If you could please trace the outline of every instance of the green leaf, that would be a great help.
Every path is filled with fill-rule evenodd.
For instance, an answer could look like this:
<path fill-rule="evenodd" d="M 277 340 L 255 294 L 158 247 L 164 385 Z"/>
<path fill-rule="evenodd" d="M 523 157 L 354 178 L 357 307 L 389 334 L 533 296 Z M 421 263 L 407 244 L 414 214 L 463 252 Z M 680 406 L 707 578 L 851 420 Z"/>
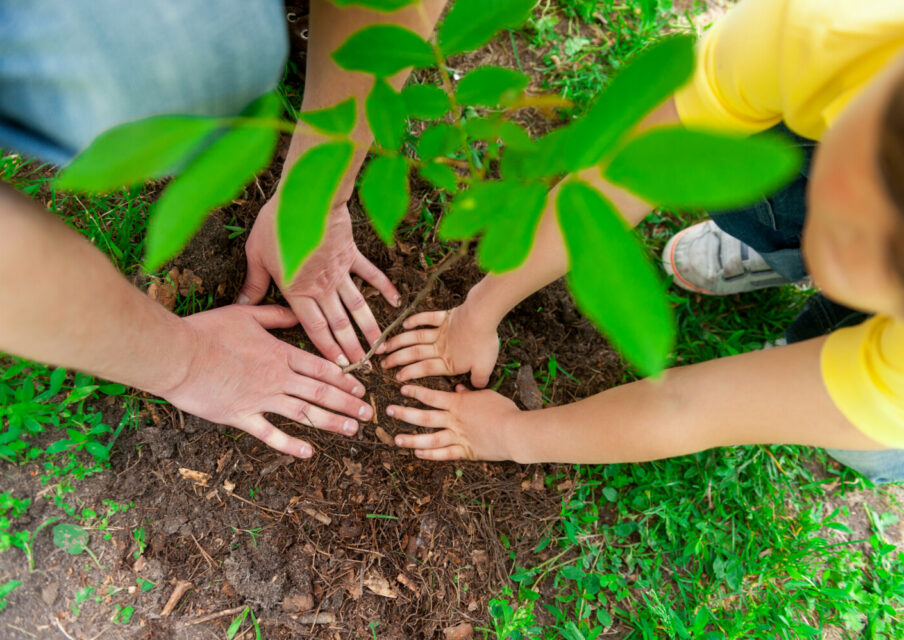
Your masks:
<path fill-rule="evenodd" d="M 508 148 L 515 149 L 521 151 L 529 151 L 536 148 L 536 144 L 525 129 L 519 125 L 509 120 L 503 120 L 500 125 L 499 133 L 499 137 Z"/>
<path fill-rule="evenodd" d="M 333 4 L 340 7 L 357 6 L 373 10 L 384 12 L 392 12 L 416 3 L 421 0 L 330 0 Z"/>
<path fill-rule="evenodd" d="M 334 61 L 342 68 L 349 71 L 359 71 L 382 77 L 390 76 L 408 67 L 431 67 L 436 61 L 433 49 L 424 39 L 410 30 L 394 25 L 379 24 L 367 27 L 354 33 L 336 50 L 331 54 Z"/>
<path fill-rule="evenodd" d="M 510 148 L 523 151 L 532 151 L 535 147 L 535 143 L 521 126 L 499 116 L 481 117 L 467 119 L 464 125 L 465 133 L 470 137 L 487 141 L 492 143 L 501 140 Z"/>
<path fill-rule="evenodd" d="M 382 147 L 388 150 L 398 150 L 401 145 L 406 128 L 406 115 L 403 101 L 399 93 L 394 90 L 384 79 L 377 77 L 374 81 L 374 85 L 365 102 L 365 113 L 372 132 L 377 143 Z"/>
<path fill-rule="evenodd" d="M 404 102 L 406 111 L 409 116 L 420 119 L 431 120 L 438 119 L 447 113 L 451 107 L 448 95 L 438 87 L 430 85 L 409 85 L 402 90 L 401 95 Z"/>
<path fill-rule="evenodd" d="M 236 617 L 230 625 L 227 630 L 227 639 L 232 640 L 239 630 L 242 624 L 249 613 L 250 609 L 246 608 Z"/>
<path fill-rule="evenodd" d="M 64 523 L 56 525 L 53 529 L 53 539 L 55 546 L 73 555 L 81 554 L 87 546 L 89 538 L 88 533 L 80 526 L 73 524 Z"/>
<path fill-rule="evenodd" d="M 0 599 L 2 599 L 9 595 L 12 591 L 19 587 L 23 584 L 20 580 L 13 579 L 0 586 Z"/>
<path fill-rule="evenodd" d="M 200 227 L 209 211 L 231 202 L 254 176 L 269 163 L 277 141 L 277 133 L 271 129 L 255 127 L 239 127 L 222 136 L 197 156 L 178 177 L 169 184 L 154 207 L 149 221 L 145 262 L 145 269 L 149 272 L 155 271 L 180 251 Z"/>
<path fill-rule="evenodd" d="M 369 163 L 364 172 L 359 192 L 362 203 L 380 238 L 388 245 L 392 245 L 395 229 L 407 213 L 409 205 L 408 162 L 402 155 L 376 157 Z"/>
<path fill-rule="evenodd" d="M 584 182 L 572 180 L 563 184 L 557 198 L 557 210 L 569 257 L 570 267 L 568 284 L 578 306 L 629 361 L 645 375 L 658 375 L 663 369 L 675 338 L 675 329 L 670 308 L 657 272 L 613 205 L 598 192 Z"/>
<path fill-rule="evenodd" d="M 425 130 L 421 135 L 417 143 L 417 148 L 418 154 L 422 160 L 429 160 L 438 157 L 446 156 L 457 150 L 461 145 L 461 136 L 459 130 L 452 126 L 446 123 L 439 123 Z"/>
<path fill-rule="evenodd" d="M 47 447 L 45 452 L 48 454 L 54 454 L 66 450 L 72 446 L 73 442 L 70 440 L 65 439 L 63 440 L 59 440 L 53 443 Z"/>
<path fill-rule="evenodd" d="M 220 119 L 186 116 L 164 115 L 119 125 L 101 134 L 63 169 L 56 181 L 57 188 L 89 192 L 105 192 L 125 186 L 130 186 L 144 182 L 151 178 L 163 176 L 174 169 L 196 150 L 219 126 Z"/>
<path fill-rule="evenodd" d="M 335 105 L 327 108 L 299 113 L 298 119 L 326 134 L 349 135 L 355 127 L 357 116 L 356 100 L 353 96 Z"/>
<path fill-rule="evenodd" d="M 779 188 L 794 176 L 801 162 L 800 152 L 778 136 L 761 135 L 750 138 L 676 128 L 656 128 L 630 141 L 613 159 L 604 172 L 609 180 L 627 188 L 651 203 L 669 208 L 694 208 L 727 209 L 745 205 Z"/>
<path fill-rule="evenodd" d="M 438 31 L 438 43 L 443 55 L 447 57 L 454 54 L 475 49 L 485 45 L 499 30 L 518 27 L 526 21 L 537 0 L 457 0 L 448 13 Z"/>
<path fill-rule="evenodd" d="M 575 153 L 568 170 L 588 167 L 598 163 L 628 131 L 640 122 L 646 115 L 672 95 L 691 76 L 694 66 L 693 37 L 688 35 L 678 35 L 667 37 L 637 54 L 615 78 L 587 113 L 572 130 L 568 147 L 563 153 Z"/>
<path fill-rule="evenodd" d="M 85 445 L 85 449 L 95 458 L 100 461 L 106 461 L 109 457 L 109 451 L 106 446 L 94 440 L 90 440 Z"/>
<path fill-rule="evenodd" d="M 127 386 L 117 383 L 109 383 L 111 384 L 101 385 L 97 390 L 107 395 L 116 396 L 120 396 L 124 394 L 127 389 Z"/>
<path fill-rule="evenodd" d="M 493 181 L 475 184 L 455 197 L 448 211 L 443 217 L 438 228 L 438 236 L 444 240 L 459 240 L 470 239 L 485 229 L 491 217 L 497 215 L 518 187 L 518 183 Z"/>
<path fill-rule="evenodd" d="M 491 107 L 512 104 L 529 84 L 529 76 L 514 70 L 495 66 L 483 66 L 472 70 L 460 80 L 456 88 L 455 96 L 458 103 L 464 105 L 478 105 Z"/>
<path fill-rule="evenodd" d="M 322 144 L 311 148 L 296 162 L 284 181 L 277 214 L 277 238 L 283 265 L 284 282 L 290 282 L 306 257 L 320 242 L 323 236 L 326 219 L 341 181 L 350 163 L 355 148 L 351 142 L 342 141 Z"/>
<path fill-rule="evenodd" d="M 451 193 L 455 193 L 458 189 L 458 177 L 455 171 L 448 165 L 436 162 L 426 162 L 419 168 L 419 174 L 430 182 L 434 186 L 439 189 L 444 189 Z"/>
<path fill-rule="evenodd" d="M 55 368 L 50 377 L 49 384 L 46 394 L 51 397 L 57 394 L 61 389 L 66 377 L 66 369 L 60 367 L 60 368 Z"/>
<path fill-rule="evenodd" d="M 546 200 L 547 188 L 542 184 L 525 185 L 519 184 L 509 192 L 511 193 L 502 207 L 491 213 L 492 217 L 480 242 L 477 253 L 478 264 L 485 271 L 499 273 L 511 270 L 521 265 L 529 253 Z"/>

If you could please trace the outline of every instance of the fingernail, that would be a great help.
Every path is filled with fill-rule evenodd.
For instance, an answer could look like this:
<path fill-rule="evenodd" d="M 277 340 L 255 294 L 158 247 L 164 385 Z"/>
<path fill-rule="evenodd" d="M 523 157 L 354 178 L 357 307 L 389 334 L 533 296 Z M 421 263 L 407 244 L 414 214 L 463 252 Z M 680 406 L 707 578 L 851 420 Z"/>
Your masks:
<path fill-rule="evenodd" d="M 239 294 L 236 300 L 236 304 L 245 305 L 250 303 L 250 299 L 247 295 L 243 294 Z"/>
<path fill-rule="evenodd" d="M 359 418 L 365 419 L 365 416 L 370 412 L 371 408 L 367 405 L 364 405 L 359 409 L 358 414 Z"/>
<path fill-rule="evenodd" d="M 408 396 L 410 393 L 410 389 L 407 387 L 402 387 L 401 390 L 402 395 Z"/>
<path fill-rule="evenodd" d="M 299 449 L 299 453 L 302 458 L 307 458 L 311 456 L 313 452 L 310 446 L 305 444 L 306 445 L 301 445 Z"/>
<path fill-rule="evenodd" d="M 339 356 L 336 359 L 336 363 L 341 367 L 346 367 L 350 365 L 350 363 L 346 356 L 344 354 Z"/>
<path fill-rule="evenodd" d="M 363 396 L 364 392 L 365 391 L 363 386 L 359 385 L 355 386 L 352 393 L 357 396 Z"/>
<path fill-rule="evenodd" d="M 395 409 L 392 407 L 388 407 L 386 410 L 387 415 L 391 417 L 394 417 L 395 413 Z"/>
<path fill-rule="evenodd" d="M 343 426 L 343 432 L 347 435 L 354 435 L 357 430 L 357 423 L 352 420 L 347 420 Z"/>
<path fill-rule="evenodd" d="M 398 295 L 394 297 L 392 305 L 398 307 L 401 301 L 400 296 L 398 296 Z"/>
<path fill-rule="evenodd" d="M 395 444 L 398 446 L 403 446 L 404 440 L 402 437 L 397 437 L 395 440 Z"/>

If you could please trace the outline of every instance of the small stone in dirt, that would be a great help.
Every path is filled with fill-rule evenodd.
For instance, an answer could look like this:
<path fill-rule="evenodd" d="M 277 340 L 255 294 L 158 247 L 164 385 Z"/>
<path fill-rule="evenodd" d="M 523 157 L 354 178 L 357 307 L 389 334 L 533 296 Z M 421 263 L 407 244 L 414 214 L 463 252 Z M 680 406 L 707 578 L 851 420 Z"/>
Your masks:
<path fill-rule="evenodd" d="M 473 633 L 473 628 L 471 624 L 467 622 L 463 622 L 459 624 L 442 630 L 446 640 L 465 640 L 472 637 Z"/>
<path fill-rule="evenodd" d="M 312 595 L 309 593 L 304 594 L 294 593 L 285 598 L 281 604 L 281 608 L 288 613 L 307 611 L 314 608 L 315 604 Z"/>
<path fill-rule="evenodd" d="M 48 606 L 52 606 L 57 598 L 59 587 L 59 582 L 52 582 L 43 587 L 41 594 L 41 598 Z"/>
<path fill-rule="evenodd" d="M 538 410 L 543 408 L 543 400 L 530 365 L 524 364 L 519 369 L 516 378 L 515 384 L 522 402 L 528 410 Z"/>

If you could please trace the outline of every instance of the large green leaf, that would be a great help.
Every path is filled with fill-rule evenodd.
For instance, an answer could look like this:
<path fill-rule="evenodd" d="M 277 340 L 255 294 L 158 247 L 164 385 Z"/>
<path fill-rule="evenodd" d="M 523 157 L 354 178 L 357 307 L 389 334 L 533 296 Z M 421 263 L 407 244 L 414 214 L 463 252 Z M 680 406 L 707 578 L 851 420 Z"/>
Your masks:
<path fill-rule="evenodd" d="M 326 219 L 341 181 L 350 163 L 355 148 L 351 142 L 341 141 L 325 143 L 311 148 L 296 162 L 283 183 L 277 215 L 277 238 L 284 271 L 284 282 L 290 282 L 308 255 L 321 242 L 324 232 Z"/>
<path fill-rule="evenodd" d="M 474 69 L 461 79 L 456 87 L 455 97 L 457 102 L 462 105 L 476 105 L 492 107 L 499 105 L 508 105 L 515 101 L 529 84 L 529 77 L 523 73 L 510 69 L 492 66 L 485 66 Z"/>
<path fill-rule="evenodd" d="M 446 240 L 459 240 L 470 239 L 485 229 L 490 219 L 507 206 L 513 195 L 521 185 L 516 182 L 505 182 L 494 181 L 476 183 L 467 190 L 460 193 L 454 198 L 448 212 L 442 217 L 438 230 L 439 238 Z"/>
<path fill-rule="evenodd" d="M 441 122 L 426 129 L 421 135 L 417 143 L 418 154 L 423 161 L 450 154 L 461 146 L 462 142 L 460 131 L 456 128 L 446 123 Z"/>
<path fill-rule="evenodd" d="M 359 194 L 365 209 L 381 239 L 388 245 L 392 245 L 395 229 L 407 213 L 409 204 L 409 187 L 408 178 L 409 166 L 407 160 L 400 155 L 378 157 L 372 160 L 365 169 L 359 190 Z"/>
<path fill-rule="evenodd" d="M 570 269 L 567 280 L 577 305 L 629 361 L 645 375 L 658 375 L 663 369 L 675 338 L 675 327 L 662 283 L 655 269 L 613 205 L 597 191 L 582 181 L 571 180 L 563 184 L 557 198 L 557 210 L 569 257 Z"/>
<path fill-rule="evenodd" d="M 529 253 L 546 200 L 547 188 L 541 184 L 518 185 L 502 208 L 491 213 L 491 218 L 481 239 L 477 253 L 478 265 L 486 271 L 497 273 L 508 271 L 521 265 Z"/>
<path fill-rule="evenodd" d="M 373 10 L 384 12 L 392 12 L 418 2 L 421 0 L 330 0 L 335 5 L 341 7 L 354 6 L 358 6 Z"/>
<path fill-rule="evenodd" d="M 349 135 L 355 127 L 357 116 L 356 100 L 353 96 L 335 105 L 327 108 L 299 113 L 298 118 L 307 124 L 327 134 Z"/>
<path fill-rule="evenodd" d="M 124 186 L 131 186 L 155 177 L 163 176 L 175 168 L 190 155 L 216 130 L 220 123 L 219 119 L 187 116 L 165 115 L 119 125 L 101 134 L 63 169 L 57 180 L 57 188 L 90 192 L 104 192 Z"/>
<path fill-rule="evenodd" d="M 646 115 L 672 95 L 691 76 L 694 66 L 694 38 L 688 35 L 678 35 L 667 37 L 637 54 L 625 68 L 617 75 L 573 131 L 573 137 L 568 148 L 563 150 L 566 154 L 576 154 L 569 169 L 573 170 L 597 164 L 619 141 L 627 132 L 641 121 Z"/>
<path fill-rule="evenodd" d="M 401 97 L 384 79 L 377 77 L 374 81 L 374 85 L 365 102 L 365 114 L 376 142 L 385 149 L 394 151 L 400 148 L 406 128 L 406 116 L 404 104 Z"/>
<path fill-rule="evenodd" d="M 438 31 L 438 43 L 443 54 L 447 56 L 475 49 L 484 45 L 500 30 L 517 27 L 525 22 L 537 0 L 457 0 L 448 13 Z"/>
<path fill-rule="evenodd" d="M 403 89 L 401 93 L 407 114 L 414 118 L 430 120 L 438 119 L 447 113 L 451 107 L 448 95 L 438 87 L 430 85 L 409 85 Z"/>
<path fill-rule="evenodd" d="M 149 272 L 154 271 L 179 252 L 199 228 L 210 211 L 231 202 L 254 177 L 262 169 L 270 162 L 277 140 L 277 133 L 271 129 L 239 127 L 223 135 L 191 161 L 184 171 L 169 184 L 153 208 L 148 225 L 145 268 Z"/>
<path fill-rule="evenodd" d="M 470 137 L 493 143 L 500 139 L 508 147 L 524 151 L 531 151 L 535 148 L 535 144 L 525 129 L 513 122 L 505 119 L 499 115 L 489 117 L 477 117 L 468 119 L 464 125 L 465 133 Z"/>
<path fill-rule="evenodd" d="M 53 527 L 53 539 L 55 546 L 73 555 L 81 554 L 87 547 L 89 539 L 89 535 L 85 529 L 75 524 L 61 523 Z"/>
<path fill-rule="evenodd" d="M 356 32 L 331 54 L 333 59 L 341 68 L 351 71 L 360 71 L 382 77 L 390 76 L 407 67 L 423 67 L 432 66 L 436 61 L 433 48 L 417 34 L 407 29 L 394 25 L 379 24 L 370 26 Z"/>
<path fill-rule="evenodd" d="M 629 142 L 613 159 L 604 172 L 606 178 L 630 190 L 653 204 L 675 208 L 733 208 L 747 204 L 779 188 L 794 176 L 801 160 L 798 150 L 777 136 L 759 136 L 747 138 L 676 128 L 656 128 Z"/>
<path fill-rule="evenodd" d="M 419 174 L 430 182 L 434 186 L 439 189 L 444 189 L 451 193 L 455 193 L 458 188 L 458 177 L 455 171 L 448 165 L 437 162 L 424 162 L 419 169 Z"/>

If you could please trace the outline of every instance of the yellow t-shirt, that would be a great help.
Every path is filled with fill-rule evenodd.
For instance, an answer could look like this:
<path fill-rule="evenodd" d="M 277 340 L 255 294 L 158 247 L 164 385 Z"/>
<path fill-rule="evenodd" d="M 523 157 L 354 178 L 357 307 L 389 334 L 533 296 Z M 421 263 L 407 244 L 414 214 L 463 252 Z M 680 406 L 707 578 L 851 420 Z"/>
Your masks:
<path fill-rule="evenodd" d="M 793 132 L 817 141 L 847 104 L 888 62 L 904 51 L 904 0 L 743 0 L 714 25 L 699 44 L 697 66 L 691 81 L 674 96 L 682 124 L 754 134 L 784 121 Z M 889 447 L 904 448 L 904 324 L 881 315 L 854 327 L 833 332 L 822 350 L 822 375 L 828 392 L 842 413 L 867 436 Z"/>

